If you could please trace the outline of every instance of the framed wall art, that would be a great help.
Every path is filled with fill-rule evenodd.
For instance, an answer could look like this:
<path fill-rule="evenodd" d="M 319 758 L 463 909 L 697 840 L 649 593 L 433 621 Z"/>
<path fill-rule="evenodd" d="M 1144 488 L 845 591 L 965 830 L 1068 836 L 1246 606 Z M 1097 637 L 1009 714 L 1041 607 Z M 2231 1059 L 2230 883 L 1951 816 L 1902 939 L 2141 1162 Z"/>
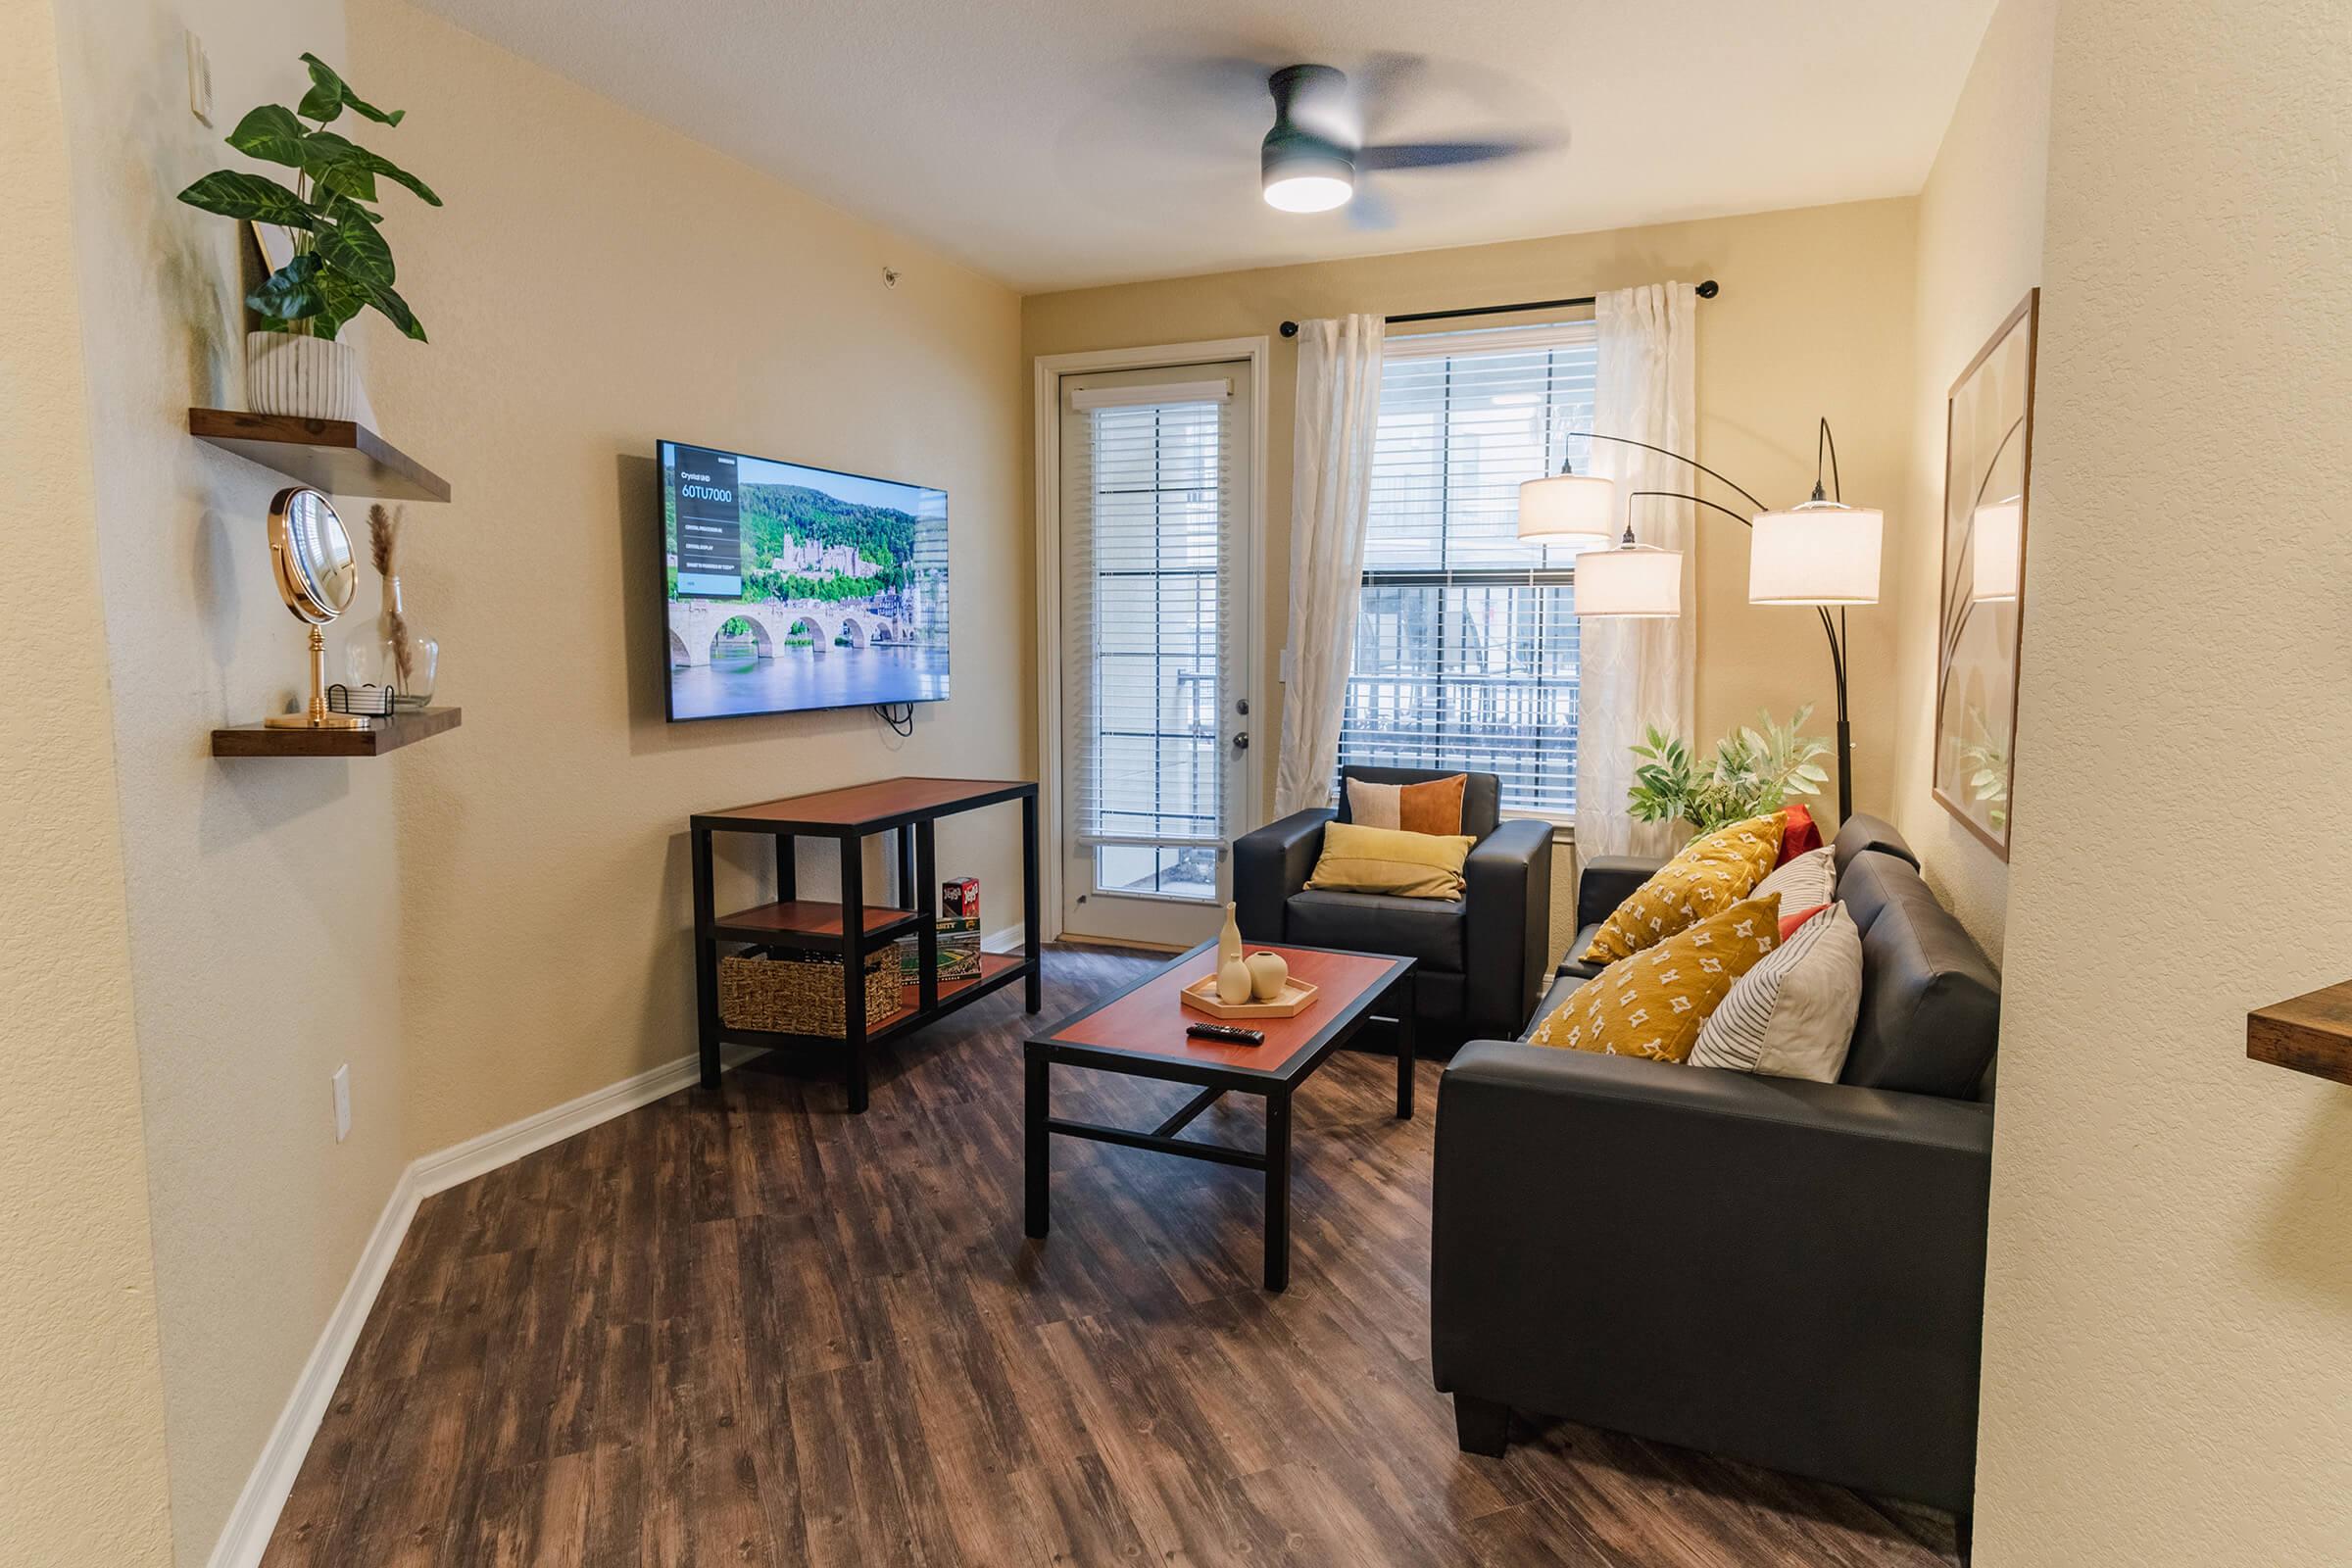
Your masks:
<path fill-rule="evenodd" d="M 1933 791 L 1936 800 L 2004 860 L 2009 853 L 2019 654 L 2021 647 L 2038 299 L 2038 289 L 2030 291 L 1956 380 L 1949 393 Z"/>

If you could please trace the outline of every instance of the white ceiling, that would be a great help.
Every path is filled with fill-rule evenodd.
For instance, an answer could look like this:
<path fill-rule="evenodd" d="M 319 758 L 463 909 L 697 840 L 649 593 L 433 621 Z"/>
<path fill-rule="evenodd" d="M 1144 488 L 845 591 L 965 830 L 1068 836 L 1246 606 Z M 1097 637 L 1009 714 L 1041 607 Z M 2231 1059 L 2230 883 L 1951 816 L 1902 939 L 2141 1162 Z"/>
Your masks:
<path fill-rule="evenodd" d="M 835 204 L 930 242 L 1024 291 L 1596 229 L 1914 192 L 1925 178 L 1994 2 L 1984 0 L 421 0 L 462 26 Z M 1256 150 L 1273 111 L 1253 69 L 1311 60 L 1357 74 L 1381 60 L 1422 60 L 1373 129 L 1377 141 L 1540 137 L 1552 149 L 1484 169 L 1400 172 L 1371 176 L 1388 223 L 1367 227 L 1364 214 L 1279 215 L 1259 200 Z"/>

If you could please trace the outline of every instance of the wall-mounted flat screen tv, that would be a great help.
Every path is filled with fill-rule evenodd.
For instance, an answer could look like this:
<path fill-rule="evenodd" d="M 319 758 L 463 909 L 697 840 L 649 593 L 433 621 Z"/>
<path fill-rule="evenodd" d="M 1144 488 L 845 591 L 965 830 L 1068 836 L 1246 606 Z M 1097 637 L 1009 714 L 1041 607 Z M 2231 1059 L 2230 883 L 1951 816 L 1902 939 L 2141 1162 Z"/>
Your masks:
<path fill-rule="evenodd" d="M 808 710 L 939 701 L 950 696 L 948 497 L 943 491 L 664 440 L 659 443 L 665 562 L 667 717 L 676 721 Z"/>

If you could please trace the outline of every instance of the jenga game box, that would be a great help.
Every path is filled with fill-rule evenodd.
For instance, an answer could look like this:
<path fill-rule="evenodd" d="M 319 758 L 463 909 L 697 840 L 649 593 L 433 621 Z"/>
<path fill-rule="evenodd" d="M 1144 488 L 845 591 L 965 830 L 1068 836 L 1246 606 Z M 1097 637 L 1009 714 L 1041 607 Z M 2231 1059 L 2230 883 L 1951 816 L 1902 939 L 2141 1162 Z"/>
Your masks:
<path fill-rule="evenodd" d="M 979 916 L 979 883 L 976 877 L 948 879 L 943 885 L 940 914 L 943 919 L 968 919 L 976 921 Z"/>

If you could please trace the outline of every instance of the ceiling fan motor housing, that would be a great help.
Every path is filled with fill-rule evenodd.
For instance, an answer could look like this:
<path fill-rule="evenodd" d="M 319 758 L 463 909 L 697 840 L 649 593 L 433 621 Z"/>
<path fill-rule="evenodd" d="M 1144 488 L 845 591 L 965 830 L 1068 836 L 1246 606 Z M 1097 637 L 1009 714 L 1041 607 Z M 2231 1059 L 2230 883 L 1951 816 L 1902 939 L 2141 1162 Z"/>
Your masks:
<path fill-rule="evenodd" d="M 1276 106 L 1276 122 L 1261 145 L 1261 177 L 1269 188 L 1280 181 L 1312 178 L 1332 179 L 1351 188 L 1355 174 L 1354 147 L 1345 139 L 1345 74 L 1332 67 L 1295 64 L 1273 74 L 1268 84 Z"/>

